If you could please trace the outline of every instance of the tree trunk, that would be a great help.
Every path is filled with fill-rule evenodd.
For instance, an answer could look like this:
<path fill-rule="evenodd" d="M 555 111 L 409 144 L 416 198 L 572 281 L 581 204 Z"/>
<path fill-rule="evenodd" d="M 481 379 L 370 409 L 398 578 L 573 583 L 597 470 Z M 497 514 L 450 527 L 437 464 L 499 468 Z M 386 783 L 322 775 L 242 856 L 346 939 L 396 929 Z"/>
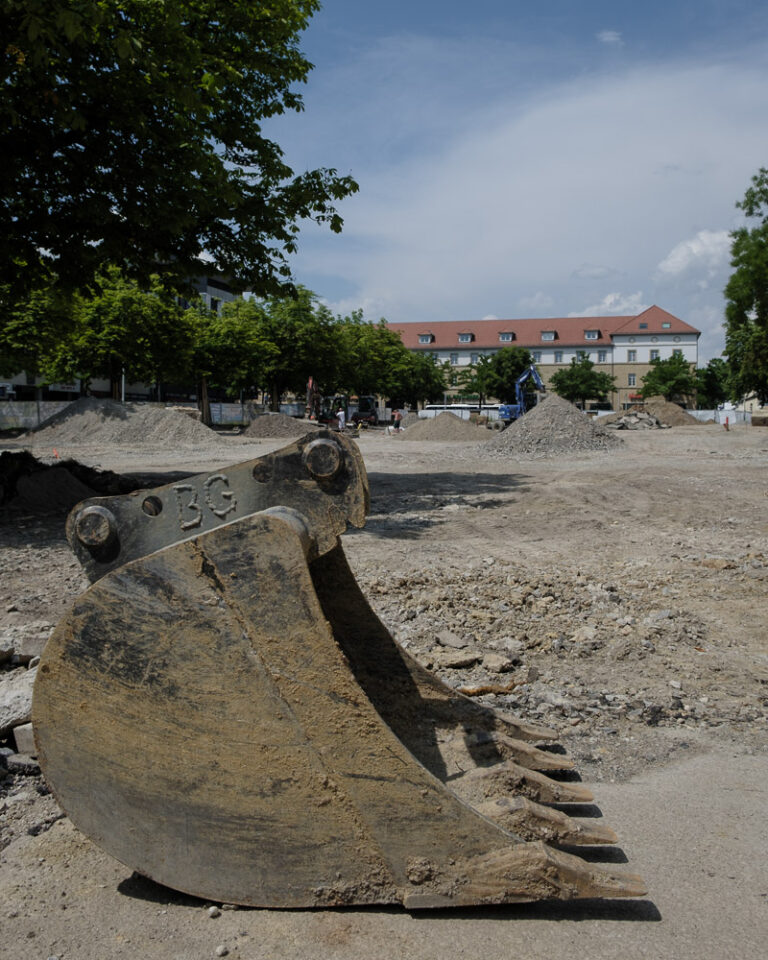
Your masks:
<path fill-rule="evenodd" d="M 270 410 L 274 412 L 279 412 L 280 392 L 277 382 L 273 382 L 270 387 Z"/>
<path fill-rule="evenodd" d="M 198 407 L 201 412 L 201 422 L 207 426 L 212 426 L 212 422 L 210 406 L 208 395 L 207 379 L 201 376 L 198 386 Z"/>

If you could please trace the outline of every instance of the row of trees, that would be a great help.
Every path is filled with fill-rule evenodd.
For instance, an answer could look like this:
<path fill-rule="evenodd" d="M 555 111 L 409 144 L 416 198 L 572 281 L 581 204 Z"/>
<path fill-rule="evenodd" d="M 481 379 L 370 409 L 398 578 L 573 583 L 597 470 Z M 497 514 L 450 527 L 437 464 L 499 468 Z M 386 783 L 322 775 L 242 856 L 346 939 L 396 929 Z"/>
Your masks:
<path fill-rule="evenodd" d="M 52 382 L 80 379 L 87 386 L 92 379 L 108 379 L 117 397 L 123 375 L 127 382 L 194 384 L 204 405 L 209 385 L 234 397 L 260 389 L 268 393 L 275 408 L 281 396 L 288 392 L 304 395 L 309 376 L 313 376 L 327 394 L 340 390 L 396 397 L 409 403 L 440 398 L 444 388 L 443 369 L 430 357 L 411 353 L 384 323 L 366 323 L 361 310 L 344 317 L 335 316 L 308 290 L 299 286 L 294 296 L 241 299 L 223 304 L 219 313 L 209 310 L 201 301 L 188 304 L 154 276 L 146 290 L 114 266 L 106 269 L 89 292 L 59 298 L 54 287 L 38 291 L 23 300 L 8 301 L 0 326 L 0 375 L 10 376 L 22 369 Z"/>

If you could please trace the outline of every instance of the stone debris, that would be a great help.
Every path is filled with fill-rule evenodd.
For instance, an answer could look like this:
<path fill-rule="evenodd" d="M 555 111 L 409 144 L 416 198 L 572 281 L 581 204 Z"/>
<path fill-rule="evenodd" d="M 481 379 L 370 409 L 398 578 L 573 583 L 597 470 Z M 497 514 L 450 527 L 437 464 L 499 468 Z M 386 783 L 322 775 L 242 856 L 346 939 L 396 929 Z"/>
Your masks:
<path fill-rule="evenodd" d="M 672 427 L 676 426 L 699 425 L 699 421 L 688 413 L 678 404 L 668 401 L 662 396 L 654 396 L 643 400 L 643 407 L 645 412 L 657 418 L 662 424 Z"/>
<path fill-rule="evenodd" d="M 487 435 L 485 429 L 458 417 L 452 413 L 445 411 L 433 418 L 420 419 L 418 423 L 414 423 L 401 433 L 394 435 L 405 441 L 481 442 Z"/>
<path fill-rule="evenodd" d="M 398 578 L 384 578 L 371 571 L 358 571 L 358 580 L 379 614 L 409 652 L 451 686 L 472 697 L 486 696 L 489 704 L 535 722 L 583 729 L 594 739 L 620 732 L 631 738 L 633 727 L 719 727 L 733 724 L 768 723 L 767 668 L 761 673 L 734 658 L 710 626 L 685 607 L 683 589 L 679 606 L 669 603 L 668 576 L 630 561 L 616 571 L 614 580 L 593 580 L 579 572 L 547 568 L 538 570 L 528 557 L 524 573 L 511 563 L 447 565 L 435 570 L 403 570 Z M 727 577 L 736 582 L 759 564 L 759 573 L 768 577 L 768 557 L 751 553 L 708 568 L 712 577 Z M 701 576 L 701 564 L 692 562 L 684 571 L 693 579 Z"/>
<path fill-rule="evenodd" d="M 643 411 L 630 411 L 625 414 L 620 414 L 609 416 L 604 418 L 600 418 L 601 425 L 608 429 L 619 430 L 634 430 L 665 429 L 669 426 L 663 423 L 656 417 Z"/>
<path fill-rule="evenodd" d="M 242 432 L 241 436 L 252 438 L 290 438 L 299 437 L 320 427 L 316 422 L 304 419 L 295 418 L 279 412 L 257 415 L 252 421 Z"/>
<path fill-rule="evenodd" d="M 574 405 L 555 394 L 548 394 L 534 407 L 504 430 L 482 445 L 482 456 L 492 459 L 513 459 L 519 457 L 543 458 L 566 453 L 613 449 L 621 443 L 621 439 L 608 432 L 596 421 L 577 409 Z"/>
<path fill-rule="evenodd" d="M 32 696 L 33 686 L 36 673 L 36 669 L 19 668 L 8 673 L 0 673 L 0 738 L 5 737 L 14 727 L 31 722 Z"/>
<path fill-rule="evenodd" d="M 46 420 L 37 428 L 22 437 L 23 442 L 32 446 L 52 446 L 68 444 L 97 444 L 110 443 L 135 446 L 170 445 L 220 446 L 223 442 L 213 430 L 176 409 L 163 407 L 152 404 L 120 403 L 109 399 L 80 398 L 63 410 Z"/>

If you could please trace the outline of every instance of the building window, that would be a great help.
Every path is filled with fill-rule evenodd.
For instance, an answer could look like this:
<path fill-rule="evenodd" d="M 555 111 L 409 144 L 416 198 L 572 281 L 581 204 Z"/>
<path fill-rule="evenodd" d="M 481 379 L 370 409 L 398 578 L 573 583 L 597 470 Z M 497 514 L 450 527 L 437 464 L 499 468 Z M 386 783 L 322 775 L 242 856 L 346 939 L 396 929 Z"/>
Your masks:
<path fill-rule="evenodd" d="M 682 356 L 683 354 L 683 350 L 679 348 L 675 348 L 672 352 L 674 356 Z"/>
<path fill-rule="evenodd" d="M 639 329 L 644 330 L 644 329 L 648 329 L 648 325 L 646 322 L 643 322 L 639 323 Z"/>
<path fill-rule="evenodd" d="M 450 365 L 454 366 L 458 365 L 459 361 L 459 356 L 458 352 L 451 352 L 450 355 Z"/>
<path fill-rule="evenodd" d="M 471 353 L 470 357 L 470 361 L 472 365 L 476 365 L 478 362 L 479 358 L 479 354 L 477 353 Z"/>
<path fill-rule="evenodd" d="M 631 363 L 636 362 L 637 358 L 637 351 L 634 349 L 629 349 L 627 352 L 627 362 Z"/>
<path fill-rule="evenodd" d="M 540 363 L 542 358 L 542 351 L 532 351 L 531 355 L 534 362 L 536 363 Z"/>
<path fill-rule="evenodd" d="M 650 361 L 658 360 L 659 358 L 659 350 L 657 349 L 651 349 L 650 352 Z"/>
<path fill-rule="evenodd" d="M 510 332 L 503 332 L 499 334 L 499 342 L 510 342 L 514 340 L 514 334 Z"/>
<path fill-rule="evenodd" d="M 452 373 L 449 378 L 450 382 L 450 386 L 454 387 L 458 385 L 458 375 L 454 373 Z"/>
<path fill-rule="evenodd" d="M 546 342 L 547 341 L 554 341 L 556 338 L 556 331 L 542 331 L 541 336 L 541 340 Z"/>
<path fill-rule="evenodd" d="M 563 361 L 563 351 L 554 351 L 554 362 L 557 364 L 561 364 Z"/>
<path fill-rule="evenodd" d="M 636 374 L 632 373 L 631 373 L 629 374 L 628 375 L 628 387 L 632 387 L 636 386 Z"/>
<path fill-rule="evenodd" d="M 582 350 L 576 350 L 576 356 L 578 360 L 584 360 L 589 358 L 589 352 Z"/>
<path fill-rule="evenodd" d="M 585 330 L 585 340 L 597 340 L 599 337 L 599 330 Z"/>
<path fill-rule="evenodd" d="M 458 343 L 471 343 L 474 339 L 474 335 L 471 333 L 460 333 L 458 336 Z"/>
<path fill-rule="evenodd" d="M 607 351 L 605 350 L 598 351 L 597 360 L 598 363 L 607 363 Z"/>
<path fill-rule="evenodd" d="M 213 313 L 219 314 L 220 312 L 222 302 L 219 298 L 211 297 L 210 300 L 210 308 Z"/>
<path fill-rule="evenodd" d="M 429 333 L 425 334 L 418 334 L 418 340 L 419 344 L 428 344 L 432 342 L 434 338 L 432 334 Z"/>
<path fill-rule="evenodd" d="M 661 326 L 662 326 L 662 329 L 670 329 L 671 327 L 671 322 L 663 322 Z"/>

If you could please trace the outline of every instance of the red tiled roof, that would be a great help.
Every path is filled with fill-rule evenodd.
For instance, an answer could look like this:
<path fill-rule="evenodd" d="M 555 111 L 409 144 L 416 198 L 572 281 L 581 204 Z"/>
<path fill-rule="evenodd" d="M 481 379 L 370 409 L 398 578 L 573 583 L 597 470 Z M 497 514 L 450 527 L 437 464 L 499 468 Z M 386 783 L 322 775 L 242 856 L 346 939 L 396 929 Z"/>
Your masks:
<path fill-rule="evenodd" d="M 652 306 L 638 316 L 579 317 L 532 319 L 505 319 L 497 320 L 417 322 L 387 324 L 388 328 L 399 333 L 405 346 L 411 349 L 435 349 L 466 348 L 469 344 L 459 344 L 459 334 L 474 333 L 475 338 L 471 345 L 475 348 L 497 348 L 501 346 L 522 346 L 530 349 L 545 346 L 559 345 L 571 347 L 582 347 L 585 343 L 592 346 L 610 344 L 613 334 L 629 334 L 639 330 L 639 323 L 648 323 L 647 333 L 700 333 L 694 327 L 656 306 Z M 555 341 L 541 341 L 542 331 L 555 331 Z M 499 334 L 512 332 L 515 336 L 512 342 L 500 342 Z M 419 335 L 431 334 L 433 338 L 429 344 L 419 344 Z M 584 333 L 589 330 L 598 330 L 598 338 L 586 340 Z M 669 323 L 671 327 L 663 328 L 661 323 Z"/>

